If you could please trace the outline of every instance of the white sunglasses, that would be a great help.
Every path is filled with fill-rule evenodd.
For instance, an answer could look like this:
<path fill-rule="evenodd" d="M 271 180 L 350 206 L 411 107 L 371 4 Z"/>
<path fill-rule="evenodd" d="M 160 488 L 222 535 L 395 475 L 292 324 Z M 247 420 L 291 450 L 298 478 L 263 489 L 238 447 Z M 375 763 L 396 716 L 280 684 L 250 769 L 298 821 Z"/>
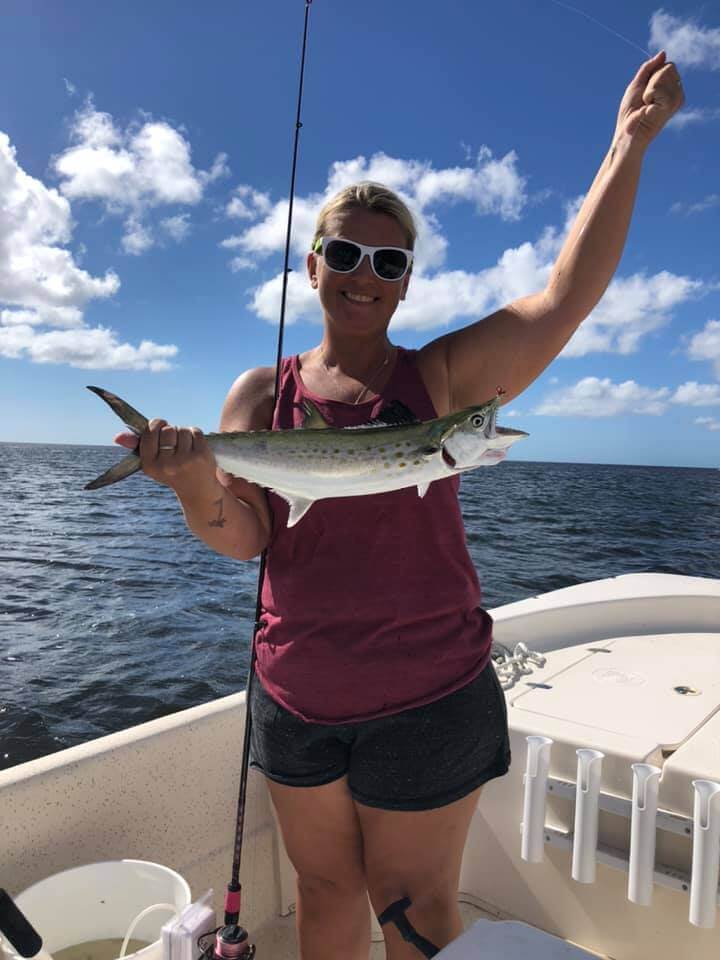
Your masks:
<path fill-rule="evenodd" d="M 348 239 L 333 237 L 322 237 L 316 242 L 313 252 L 322 254 L 329 269 L 337 273 L 350 273 L 357 269 L 367 254 L 373 272 L 379 279 L 387 281 L 399 281 L 407 274 L 413 259 L 413 251 L 396 247 L 364 245 Z"/>

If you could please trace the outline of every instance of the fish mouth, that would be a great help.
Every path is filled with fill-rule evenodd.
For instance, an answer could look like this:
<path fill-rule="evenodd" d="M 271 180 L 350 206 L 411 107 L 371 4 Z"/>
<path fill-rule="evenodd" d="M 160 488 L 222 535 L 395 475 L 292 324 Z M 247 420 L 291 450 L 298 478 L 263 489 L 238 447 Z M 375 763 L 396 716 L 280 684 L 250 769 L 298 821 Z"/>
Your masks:
<path fill-rule="evenodd" d="M 445 463 L 452 469 L 454 469 L 456 465 L 456 461 L 449 452 L 445 446 L 443 446 L 441 451 L 442 457 Z"/>

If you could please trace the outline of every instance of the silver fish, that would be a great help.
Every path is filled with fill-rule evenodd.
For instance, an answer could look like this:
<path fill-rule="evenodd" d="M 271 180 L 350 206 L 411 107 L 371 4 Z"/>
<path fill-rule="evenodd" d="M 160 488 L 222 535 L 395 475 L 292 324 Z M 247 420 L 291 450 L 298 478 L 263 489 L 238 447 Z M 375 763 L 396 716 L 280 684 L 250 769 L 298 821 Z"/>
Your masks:
<path fill-rule="evenodd" d="M 504 459 L 511 444 L 527 436 L 525 432 L 495 425 L 501 394 L 491 400 L 433 420 L 418 422 L 402 404 L 390 405 L 381 415 L 382 419 L 363 426 L 339 429 L 330 427 L 312 402 L 306 402 L 303 429 L 210 433 L 204 435 L 219 467 L 228 473 L 268 488 L 284 498 L 290 505 L 288 527 L 296 524 L 317 499 L 357 496 L 416 486 L 420 497 L 424 496 L 431 482 L 482 466 L 492 465 Z M 109 405 L 138 436 L 148 427 L 147 419 L 114 394 L 97 387 L 88 387 Z M 121 480 L 140 469 L 140 458 L 133 452 L 84 488 L 93 490 Z"/>

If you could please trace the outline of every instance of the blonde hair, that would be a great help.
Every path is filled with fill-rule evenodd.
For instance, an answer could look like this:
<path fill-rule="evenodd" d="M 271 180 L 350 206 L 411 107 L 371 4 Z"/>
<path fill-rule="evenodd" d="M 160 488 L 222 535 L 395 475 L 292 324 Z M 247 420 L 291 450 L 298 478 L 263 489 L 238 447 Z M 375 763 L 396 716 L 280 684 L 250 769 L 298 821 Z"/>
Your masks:
<path fill-rule="evenodd" d="M 368 181 L 364 181 L 346 187 L 325 204 L 319 213 L 311 248 L 315 250 L 318 240 L 327 234 L 329 223 L 335 215 L 354 209 L 363 209 L 391 216 L 397 221 L 406 233 L 408 249 L 412 250 L 416 241 L 417 231 L 412 214 L 406 205 L 393 191 L 379 183 Z"/>

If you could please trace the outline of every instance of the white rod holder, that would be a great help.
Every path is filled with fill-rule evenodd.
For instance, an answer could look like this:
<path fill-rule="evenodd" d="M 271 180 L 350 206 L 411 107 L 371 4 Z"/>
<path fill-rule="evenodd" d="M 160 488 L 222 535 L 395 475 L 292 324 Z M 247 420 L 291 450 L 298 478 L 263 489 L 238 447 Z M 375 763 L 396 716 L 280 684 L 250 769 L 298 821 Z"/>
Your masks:
<path fill-rule="evenodd" d="M 577 749 L 578 759 L 572 866 L 572 878 L 578 882 L 585 883 L 594 883 L 596 873 L 596 854 L 598 834 L 598 809 L 603 753 L 592 749 Z"/>
<path fill-rule="evenodd" d="M 524 778 L 524 799 L 521 856 L 524 861 L 535 863 L 542 862 L 544 854 L 544 834 L 546 803 L 546 792 L 549 770 L 552 739 L 542 736 L 531 735 L 527 737 L 527 753 L 526 770 Z"/>
<path fill-rule="evenodd" d="M 651 904 L 653 885 L 656 839 L 656 821 L 658 802 L 659 780 L 662 772 L 661 768 L 647 763 L 633 763 L 632 767 L 633 773 L 633 785 L 629 863 L 628 900 L 637 904 L 647 906 Z"/>
<path fill-rule="evenodd" d="M 720 810 L 717 805 L 720 794 L 720 784 L 707 780 L 694 780 L 692 784 L 695 791 L 694 808 L 694 827 L 689 922 L 698 927 L 711 928 L 715 926 L 719 875 L 720 871 Z"/>

